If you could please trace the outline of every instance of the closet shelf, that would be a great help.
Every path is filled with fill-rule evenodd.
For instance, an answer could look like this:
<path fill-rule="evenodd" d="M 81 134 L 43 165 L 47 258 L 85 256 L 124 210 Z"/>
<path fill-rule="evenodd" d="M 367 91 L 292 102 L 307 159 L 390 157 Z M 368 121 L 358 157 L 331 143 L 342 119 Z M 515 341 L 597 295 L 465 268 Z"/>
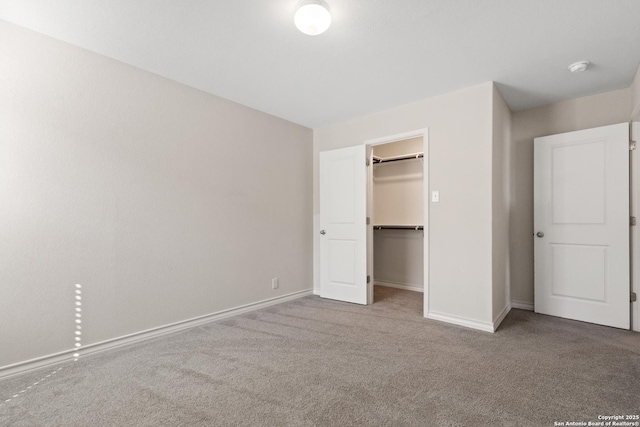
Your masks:
<path fill-rule="evenodd" d="M 425 153 L 419 151 L 418 153 L 414 153 L 397 156 L 388 157 L 384 158 L 373 156 L 373 164 L 399 161 L 423 158 Z"/>
<path fill-rule="evenodd" d="M 425 228 L 421 225 L 373 225 L 373 229 L 376 230 L 388 229 L 405 230 L 422 230 Z"/>

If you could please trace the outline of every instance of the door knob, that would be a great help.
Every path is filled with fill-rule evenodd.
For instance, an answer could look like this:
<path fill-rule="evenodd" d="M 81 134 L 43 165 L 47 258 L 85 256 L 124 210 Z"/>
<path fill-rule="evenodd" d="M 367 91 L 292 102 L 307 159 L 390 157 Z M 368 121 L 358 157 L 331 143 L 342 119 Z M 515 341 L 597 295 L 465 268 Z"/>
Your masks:
<path fill-rule="evenodd" d="M 536 236 L 540 238 L 544 237 L 544 232 L 540 231 L 536 233 Z"/>
<path fill-rule="evenodd" d="M 325 230 L 320 230 L 320 234 L 323 235 L 327 234 L 326 233 Z"/>

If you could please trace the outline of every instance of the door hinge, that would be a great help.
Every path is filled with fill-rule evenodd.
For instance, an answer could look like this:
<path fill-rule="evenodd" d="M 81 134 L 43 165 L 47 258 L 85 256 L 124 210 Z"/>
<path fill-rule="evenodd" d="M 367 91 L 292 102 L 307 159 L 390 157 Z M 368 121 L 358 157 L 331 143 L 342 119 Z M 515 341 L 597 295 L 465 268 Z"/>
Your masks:
<path fill-rule="evenodd" d="M 367 275 L 367 284 L 370 283 L 371 279 L 371 276 L 369 275 Z"/>
<path fill-rule="evenodd" d="M 368 159 L 366 159 L 366 166 L 370 166 L 370 160 Z"/>
<path fill-rule="evenodd" d="M 631 292 L 630 295 L 630 302 L 636 302 L 637 300 L 637 296 L 635 292 Z"/>
<path fill-rule="evenodd" d="M 630 140 L 629 145 L 629 150 L 632 151 L 636 149 L 636 141 Z"/>
<path fill-rule="evenodd" d="M 631 216 L 630 219 L 630 226 L 636 226 L 637 222 L 637 221 L 635 216 Z"/>
<path fill-rule="evenodd" d="M 366 217 L 366 225 L 370 225 L 370 217 Z"/>

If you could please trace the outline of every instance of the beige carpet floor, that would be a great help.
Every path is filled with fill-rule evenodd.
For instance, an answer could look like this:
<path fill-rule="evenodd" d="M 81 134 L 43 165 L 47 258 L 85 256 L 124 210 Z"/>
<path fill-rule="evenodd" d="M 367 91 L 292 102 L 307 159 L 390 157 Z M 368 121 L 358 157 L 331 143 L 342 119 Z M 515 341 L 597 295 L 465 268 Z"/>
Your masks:
<path fill-rule="evenodd" d="M 376 286 L 376 304 L 361 307 L 311 296 L 93 356 L 37 372 L 32 372 L 0 381 L 0 426 L 554 426 L 554 422 L 597 421 L 599 416 L 640 414 L 640 334 L 516 310 L 512 310 L 495 335 L 422 319 L 422 294 Z M 3 401 L 60 367 L 60 371 L 7 402 Z"/>

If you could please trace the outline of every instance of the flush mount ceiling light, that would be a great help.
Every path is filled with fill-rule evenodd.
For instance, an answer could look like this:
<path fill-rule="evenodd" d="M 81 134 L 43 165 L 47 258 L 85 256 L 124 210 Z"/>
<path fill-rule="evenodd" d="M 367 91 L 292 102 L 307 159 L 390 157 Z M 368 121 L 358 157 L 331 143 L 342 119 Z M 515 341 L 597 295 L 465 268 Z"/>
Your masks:
<path fill-rule="evenodd" d="M 576 73 L 585 71 L 591 63 L 588 61 L 580 61 L 570 65 L 568 68 L 572 73 Z"/>
<path fill-rule="evenodd" d="M 323 0 L 302 0 L 297 5 L 294 20 L 296 27 L 303 33 L 309 35 L 317 35 L 322 33 L 328 29 L 331 23 L 331 17 L 328 6 Z"/>

